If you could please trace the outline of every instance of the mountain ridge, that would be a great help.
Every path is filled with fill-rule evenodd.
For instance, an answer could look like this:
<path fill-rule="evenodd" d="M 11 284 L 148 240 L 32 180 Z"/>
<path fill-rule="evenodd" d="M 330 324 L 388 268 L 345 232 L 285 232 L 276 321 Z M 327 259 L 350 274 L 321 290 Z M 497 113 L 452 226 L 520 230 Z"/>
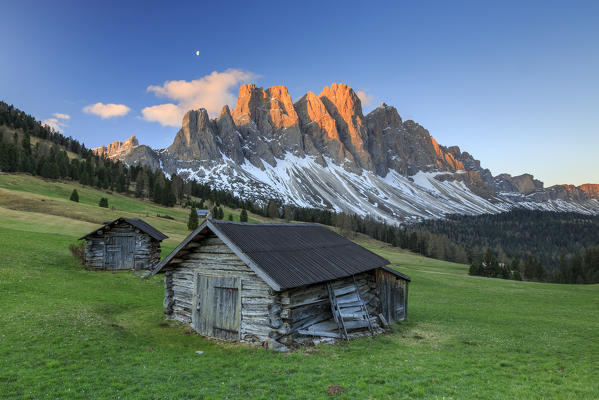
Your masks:
<path fill-rule="evenodd" d="M 274 86 L 264 89 L 253 84 L 241 85 L 235 109 L 224 106 L 219 116 L 211 120 L 204 108 L 187 111 L 171 146 L 157 150 L 139 144 L 135 137 L 95 149 L 96 153 L 131 164 L 144 164 L 154 169 L 161 168 L 167 174 L 176 174 L 231 191 L 241 197 L 258 201 L 272 198 L 301 206 L 332 209 L 364 215 L 370 214 L 391 222 L 436 218 L 453 213 L 475 214 L 501 212 L 515 207 L 599 213 L 599 185 L 557 185 L 547 188 L 530 174 L 515 176 L 500 174 L 495 176 L 468 152 L 462 152 L 458 146 L 445 147 L 439 144 L 423 126 L 411 120 L 403 121 L 396 108 L 383 103 L 367 114 L 363 114 L 360 100 L 352 88 L 342 83 L 332 83 L 317 95 L 310 91 L 294 103 L 285 86 Z"/>

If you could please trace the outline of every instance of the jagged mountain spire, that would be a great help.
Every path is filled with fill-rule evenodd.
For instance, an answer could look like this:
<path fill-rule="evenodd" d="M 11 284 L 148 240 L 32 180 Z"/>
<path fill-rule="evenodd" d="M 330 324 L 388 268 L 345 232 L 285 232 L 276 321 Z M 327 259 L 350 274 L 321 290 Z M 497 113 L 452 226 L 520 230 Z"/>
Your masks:
<path fill-rule="evenodd" d="M 171 146 L 158 152 L 138 144 L 135 137 L 95 149 L 97 154 L 120 159 L 130 164 L 140 163 L 188 178 L 210 183 L 245 198 L 261 201 L 273 198 L 307 207 L 324 207 L 363 215 L 372 214 L 395 222 L 399 219 L 440 217 L 448 213 L 468 213 L 497 212 L 511 208 L 516 204 L 549 209 L 595 212 L 599 211 L 599 189 L 594 184 L 581 187 L 560 186 L 544 189 L 542 183 L 527 174 L 515 177 L 504 174 L 495 177 L 468 153 L 456 146 L 446 147 L 439 145 L 425 128 L 411 120 L 403 121 L 396 109 L 383 103 L 367 114 L 363 114 L 360 100 L 352 88 L 342 83 L 334 83 L 323 89 L 319 95 L 309 92 L 294 103 L 286 87 L 275 86 L 265 89 L 252 84 L 241 85 L 234 110 L 225 105 L 217 118 L 210 119 L 205 109 L 191 110 L 186 114 Z"/>

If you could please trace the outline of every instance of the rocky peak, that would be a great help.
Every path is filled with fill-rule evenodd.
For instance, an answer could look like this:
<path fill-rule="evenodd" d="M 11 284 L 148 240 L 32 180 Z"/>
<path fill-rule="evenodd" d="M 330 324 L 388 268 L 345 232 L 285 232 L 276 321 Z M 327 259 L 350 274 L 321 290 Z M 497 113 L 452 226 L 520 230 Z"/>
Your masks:
<path fill-rule="evenodd" d="M 321 165 L 325 164 L 321 156 L 326 156 L 339 165 L 343 165 L 346 159 L 353 162 L 353 157 L 351 153 L 347 152 L 341 141 L 335 120 L 330 115 L 321 99 L 310 91 L 294 104 L 301 130 L 305 136 L 304 140 L 306 153 L 316 157 Z"/>
<path fill-rule="evenodd" d="M 222 145 L 221 150 L 225 155 L 233 160 L 238 164 L 243 164 L 244 156 L 242 149 L 243 145 L 238 131 L 229 108 L 226 104 L 222 109 L 220 114 L 216 121 L 217 133 L 219 140 Z"/>
<path fill-rule="evenodd" d="M 584 184 L 579 186 L 580 189 L 584 192 L 591 198 L 599 199 L 599 184 Z"/>
<path fill-rule="evenodd" d="M 299 156 L 304 156 L 302 134 L 299 128 L 298 117 L 287 89 L 283 86 L 274 86 L 265 90 L 253 84 L 247 84 L 240 87 L 238 100 L 235 108 L 232 113 L 233 120 L 246 143 L 245 155 L 253 165 L 263 169 L 262 159 L 272 166 L 276 165 L 276 159 L 284 159 L 286 151 Z"/>
<path fill-rule="evenodd" d="M 365 118 L 367 122 L 369 131 L 373 129 L 382 130 L 397 129 L 401 129 L 403 123 L 400 115 L 395 107 L 389 106 L 384 103 L 382 103 L 368 114 L 367 114 Z"/>
<path fill-rule="evenodd" d="M 334 83 L 329 86 L 325 86 L 319 96 L 322 99 L 327 99 L 331 104 L 335 106 L 336 111 L 340 114 L 347 120 L 354 118 L 359 119 L 363 119 L 361 102 L 357 95 L 352 88 L 345 84 L 341 83 Z"/>
<path fill-rule="evenodd" d="M 131 137 L 122 142 L 118 141 L 113 142 L 106 146 L 102 146 L 92 149 L 93 153 L 99 156 L 109 158 L 118 158 L 122 155 L 131 151 L 135 147 L 136 147 L 140 144 L 135 136 L 131 136 Z"/>
<path fill-rule="evenodd" d="M 364 122 L 364 118 L 360 101 L 353 89 L 344 84 L 333 83 L 330 87 L 324 87 L 319 97 L 324 105 L 331 117 L 335 120 L 341 141 L 351 154 L 357 163 L 357 167 L 369 170 L 374 170 L 374 166 L 370 155 L 367 150 L 368 148 L 368 134 Z"/>
<path fill-rule="evenodd" d="M 522 194 L 527 195 L 543 189 L 543 184 L 541 181 L 534 179 L 534 176 L 530 174 L 524 174 L 517 176 L 513 176 L 503 173 L 505 174 L 500 174 L 495 178 L 497 182 L 501 184 L 500 190 L 509 191 L 515 191 Z"/>
<path fill-rule="evenodd" d="M 297 124 L 297 115 L 294 109 L 292 101 L 287 89 L 285 86 L 274 86 L 267 89 L 259 88 L 254 84 L 247 84 L 240 87 L 237 103 L 232 115 L 237 125 L 246 125 L 252 122 L 260 124 L 257 128 L 261 130 L 266 129 L 272 132 L 272 128 L 281 128 L 293 126 Z"/>
<path fill-rule="evenodd" d="M 176 135 L 173 144 L 166 149 L 178 160 L 188 160 L 207 161 L 213 159 L 219 154 L 215 141 L 216 124 L 210 119 L 205 108 L 199 108 L 201 109 L 188 111 L 184 116 L 182 127 Z"/>

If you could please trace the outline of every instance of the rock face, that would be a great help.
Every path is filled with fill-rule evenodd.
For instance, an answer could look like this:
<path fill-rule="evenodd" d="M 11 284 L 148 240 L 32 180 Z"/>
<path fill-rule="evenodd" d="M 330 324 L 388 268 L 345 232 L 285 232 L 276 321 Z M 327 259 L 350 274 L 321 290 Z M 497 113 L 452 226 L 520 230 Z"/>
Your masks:
<path fill-rule="evenodd" d="M 294 104 L 285 86 L 275 86 L 265 89 L 249 83 L 240 87 L 236 106 L 232 111 L 225 105 L 217 119 L 211 120 L 205 109 L 191 110 L 186 114 L 171 146 L 163 150 L 155 151 L 146 146 L 140 146 L 135 137 L 93 150 L 98 154 L 110 158 L 118 158 L 129 164 L 143 164 L 211 184 L 251 200 L 262 201 L 274 198 L 301 206 L 327 208 L 365 215 L 369 214 L 394 222 L 416 219 L 441 217 L 449 213 L 469 213 L 498 212 L 515 207 L 566 210 L 594 213 L 599 212 L 599 185 L 590 184 L 577 187 L 565 185 L 544 188 L 542 183 L 529 174 L 512 177 L 506 173 L 495 176 L 471 155 L 456 146 L 446 147 L 439 145 L 425 128 L 411 120 L 403 121 L 396 109 L 383 103 L 368 114 L 363 116 L 361 101 L 348 85 L 335 83 L 324 88 L 318 96 L 310 91 Z"/>
<path fill-rule="evenodd" d="M 106 146 L 102 146 L 91 150 L 95 153 L 95 154 L 106 158 L 119 158 L 130 151 L 139 145 L 137 138 L 134 135 L 122 142 L 120 141 L 116 141 Z"/>

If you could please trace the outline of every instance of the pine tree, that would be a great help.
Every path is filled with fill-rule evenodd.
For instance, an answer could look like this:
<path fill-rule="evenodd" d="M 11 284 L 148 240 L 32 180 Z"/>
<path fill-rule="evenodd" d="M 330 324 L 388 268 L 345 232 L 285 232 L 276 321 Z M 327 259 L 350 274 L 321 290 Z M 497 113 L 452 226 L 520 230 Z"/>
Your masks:
<path fill-rule="evenodd" d="M 119 173 L 117 180 L 117 184 L 116 188 L 117 192 L 122 193 L 126 191 L 126 180 L 124 175 L 121 171 L 121 173 Z"/>
<path fill-rule="evenodd" d="M 222 220 L 223 218 L 224 220 L 224 209 L 223 211 L 222 207 L 218 207 L 218 219 Z"/>
<path fill-rule="evenodd" d="M 108 199 L 104 197 L 102 197 L 99 201 L 99 207 L 108 208 Z"/>
<path fill-rule="evenodd" d="M 216 205 L 213 207 L 212 214 L 213 218 L 215 219 L 219 219 L 219 214 L 218 207 Z"/>
<path fill-rule="evenodd" d="M 159 204 L 161 204 L 162 200 L 162 188 L 158 182 L 156 182 L 153 188 L 152 199 L 153 202 Z"/>
<path fill-rule="evenodd" d="M 79 202 L 79 197 L 78 193 L 76 189 L 74 189 L 71 194 L 70 196 L 70 200 L 75 202 Z"/>
<path fill-rule="evenodd" d="M 231 221 L 233 221 L 234 220 L 233 215 L 234 214 L 229 214 L 228 216 L 228 220 Z"/>
<path fill-rule="evenodd" d="M 519 270 L 513 270 L 512 273 L 512 279 L 517 281 L 521 281 L 522 279 L 521 275 Z"/>
<path fill-rule="evenodd" d="M 21 145 L 25 153 L 25 154 L 30 155 L 31 153 L 31 146 L 30 137 L 29 133 L 25 132 L 23 136 Z"/>
<path fill-rule="evenodd" d="M 243 222 L 248 222 L 248 215 L 246 210 L 244 209 L 243 208 L 240 214 L 240 221 Z"/>
<path fill-rule="evenodd" d="M 293 218 L 293 214 L 292 210 L 290 206 L 285 206 L 284 209 L 284 219 L 288 222 L 292 220 Z"/>
<path fill-rule="evenodd" d="M 198 218 L 197 211 L 195 207 L 191 207 L 191 208 L 187 224 L 188 229 L 191 230 L 195 230 L 198 226 Z"/>
<path fill-rule="evenodd" d="M 279 217 L 279 213 L 278 208 L 275 202 L 271 200 L 268 204 L 267 209 L 267 216 L 270 218 L 277 218 Z"/>
<path fill-rule="evenodd" d="M 135 197 L 139 198 L 143 197 L 144 190 L 147 178 L 145 174 L 141 173 L 137 175 L 137 177 L 135 187 Z"/>
<path fill-rule="evenodd" d="M 469 269 L 469 275 L 477 276 L 481 275 L 481 266 L 476 262 L 472 262 Z"/>

